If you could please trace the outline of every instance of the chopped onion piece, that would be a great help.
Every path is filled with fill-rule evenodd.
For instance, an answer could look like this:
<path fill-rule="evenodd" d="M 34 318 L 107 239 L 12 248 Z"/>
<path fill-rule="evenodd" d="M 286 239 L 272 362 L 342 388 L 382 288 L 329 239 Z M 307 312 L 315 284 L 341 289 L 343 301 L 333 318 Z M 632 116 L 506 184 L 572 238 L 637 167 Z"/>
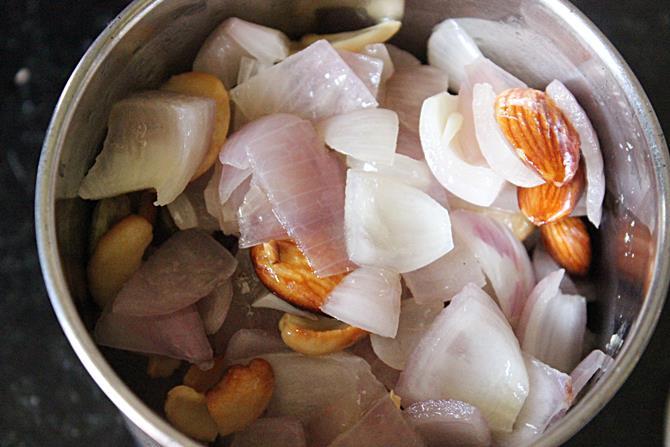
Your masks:
<path fill-rule="evenodd" d="M 235 433 L 231 447 L 307 447 L 304 429 L 300 421 L 292 418 L 280 417 L 282 418 L 260 418 L 254 422 L 241 432 Z"/>
<path fill-rule="evenodd" d="M 421 268 L 439 258 L 452 249 L 451 224 L 448 211 L 424 192 L 381 175 L 353 170 L 349 170 L 347 177 L 345 212 L 345 230 L 347 242 L 347 250 L 352 261 L 360 265 L 367 265 L 385 268 L 403 273 Z"/>
<path fill-rule="evenodd" d="M 537 172 L 525 164 L 517 154 L 504 135 L 496 119 L 494 106 L 496 94 L 489 83 L 475 84 L 473 90 L 473 110 L 475 130 L 480 149 L 489 166 L 498 174 L 514 185 L 528 188 L 542 185 L 544 181 Z"/>
<path fill-rule="evenodd" d="M 395 70 L 391 57 L 386 45 L 379 43 L 375 43 L 366 45 L 362 50 L 363 55 L 364 54 L 380 60 L 383 62 L 383 70 L 381 76 L 381 84 L 385 83 L 393 74 Z"/>
<path fill-rule="evenodd" d="M 533 250 L 532 263 L 536 280 L 540 281 L 547 276 L 561 268 L 551 256 L 546 251 L 543 244 L 540 241 Z M 578 292 L 577 287 L 568 274 L 565 274 L 560 284 L 560 290 L 568 294 L 577 294 Z"/>
<path fill-rule="evenodd" d="M 456 137 L 462 124 L 462 116 L 457 112 L 458 98 L 444 92 L 428 98 L 424 101 L 421 111 L 420 132 L 421 142 L 428 165 L 439 182 L 450 192 L 466 201 L 482 206 L 489 206 L 496 199 L 504 184 L 504 179 L 488 167 L 472 165 L 462 159 L 460 155 L 459 141 Z"/>
<path fill-rule="evenodd" d="M 286 58 L 289 54 L 290 41 L 286 35 L 278 30 L 233 17 L 228 19 L 224 22 L 225 32 L 233 39 L 252 57 L 256 59 L 262 64 L 272 64 L 280 61 Z"/>
<path fill-rule="evenodd" d="M 393 63 L 395 69 L 397 70 L 411 67 L 421 65 L 421 61 L 412 54 L 392 44 L 387 43 L 383 45 L 385 45 Z"/>
<path fill-rule="evenodd" d="M 421 436 L 425 442 L 427 447 L 489 447 L 491 443 L 491 435 L 486 421 L 477 408 L 467 403 L 456 400 L 429 400 L 414 403 L 405 409 L 404 413 L 408 421 Z"/>
<path fill-rule="evenodd" d="M 452 90 L 459 91 L 461 84 L 466 76 L 465 67 L 483 55 L 477 45 L 464 29 L 460 27 L 457 21 L 453 19 L 448 19 L 435 26 L 427 44 L 428 60 L 430 64 L 447 72 L 449 79 L 449 85 Z"/>
<path fill-rule="evenodd" d="M 369 335 L 372 347 L 375 353 L 384 363 L 397 370 L 404 370 L 407 359 L 410 355 L 434 319 L 440 312 L 443 308 L 442 303 L 434 303 L 422 305 L 413 299 L 406 299 L 401 301 L 401 307 L 399 323 L 397 332 L 394 337 L 386 337 L 374 334 Z"/>
<path fill-rule="evenodd" d="M 384 106 L 398 113 L 400 123 L 415 133 L 419 131 L 419 120 L 422 104 L 425 99 L 438 93 L 446 91 L 448 83 L 447 75 L 442 71 L 436 68 L 425 65 L 411 67 L 397 70 L 386 84 L 386 97 Z"/>
<path fill-rule="evenodd" d="M 398 117 L 396 113 L 390 110 L 382 109 L 363 109 L 327 118 L 317 124 L 318 133 L 323 136 L 327 145 L 338 152 L 349 155 L 360 160 L 391 165 L 394 160 L 398 131 Z"/>
<path fill-rule="evenodd" d="M 571 92 L 559 80 L 555 80 L 546 87 L 547 94 L 561 110 L 578 133 L 580 138 L 582 154 L 586 171 L 587 188 L 586 193 L 586 206 L 588 219 L 598 228 L 600 224 L 602 213 L 602 204 L 606 186 L 603 168 L 603 160 L 597 135 L 587 115 Z"/>
<path fill-rule="evenodd" d="M 237 267 L 237 261 L 223 246 L 205 232 L 193 229 L 177 232 L 148 258 L 125 284 L 115 299 L 113 309 L 114 313 L 136 316 L 152 316 L 169 314 L 192 304 L 211 292 L 215 286 L 231 276 Z"/>
<path fill-rule="evenodd" d="M 282 299 L 271 293 L 262 296 L 252 303 L 252 307 L 273 309 L 276 310 L 294 315 L 300 316 L 312 320 L 318 320 L 317 316 L 311 312 L 305 311 L 294 306 Z"/>
<path fill-rule="evenodd" d="M 493 433 L 510 432 L 528 394 L 529 384 L 519 345 L 507 321 L 491 298 L 475 285 L 467 285 L 437 317 L 409 358 L 406 368 L 401 374 L 396 391 L 406 405 L 429 399 L 456 399 L 475 405 L 486 419 Z"/>
<path fill-rule="evenodd" d="M 368 55 L 356 53 L 344 50 L 338 50 L 338 53 L 345 62 L 366 86 L 372 95 L 377 98 L 381 82 L 384 65 L 384 61 Z"/>
<path fill-rule="evenodd" d="M 360 341 L 350 348 L 351 353 L 364 359 L 369 365 L 373 374 L 388 390 L 392 390 L 395 388 L 400 372 L 400 371 L 390 367 L 379 358 L 374 351 L 371 345 L 370 339 L 368 336 L 365 340 Z"/>
<path fill-rule="evenodd" d="M 559 288 L 565 271 L 561 269 L 549 274 L 535 286 L 524 307 L 517 332 L 521 345 L 524 351 L 552 367 L 562 371 L 571 371 L 578 362 L 581 356 L 584 334 L 586 327 L 586 298 L 576 295 L 562 295 Z"/>
<path fill-rule="evenodd" d="M 203 321 L 205 332 L 209 335 L 216 333 L 221 327 L 227 315 L 230 308 L 233 296 L 233 287 L 230 280 L 227 280 L 213 289 L 211 293 L 197 302 L 197 309 Z"/>
<path fill-rule="evenodd" d="M 408 156 L 416 160 L 424 160 L 424 155 L 419 136 L 417 131 L 409 130 L 405 125 L 400 125 L 398 135 L 396 150 L 396 153 Z"/>
<path fill-rule="evenodd" d="M 242 203 L 238 208 L 238 217 L 240 237 L 239 244 L 239 248 L 248 248 L 266 242 L 273 240 L 284 239 L 288 237 L 286 231 L 279 222 L 273 212 L 272 206 L 264 192 L 252 180 L 251 186 L 246 194 Z"/>
<path fill-rule="evenodd" d="M 219 229 L 219 220 L 208 212 L 205 194 L 205 190 L 211 179 L 216 173 L 216 169 L 209 174 L 202 175 L 196 180 L 190 183 L 184 191 L 172 202 L 167 207 L 170 214 L 175 224 L 179 229 L 184 230 L 192 228 L 197 228 L 212 232 Z"/>
<path fill-rule="evenodd" d="M 452 297 L 461 291 L 469 282 L 483 288 L 486 284 L 486 279 L 478 262 L 469 247 L 461 238 L 458 232 L 453 231 L 454 249 L 437 260 L 422 268 L 402 275 L 405 282 L 417 303 L 424 304 L 450 301 Z"/>
<path fill-rule="evenodd" d="M 529 394 L 517 419 L 512 433 L 496 436 L 496 446 L 505 447 L 520 447 L 529 446 L 543 434 L 550 424 L 562 417 L 570 407 L 573 399 L 572 386 L 572 380 L 570 376 L 550 367 L 529 355 L 524 353 L 524 359 L 529 379 Z"/>
<path fill-rule="evenodd" d="M 525 302 L 535 283 L 532 267 L 524 246 L 510 231 L 507 227 L 484 215 L 462 210 L 457 210 L 451 213 L 454 231 L 458 233 L 461 240 L 468 246 L 491 283 L 500 307 L 514 329 L 523 310 Z"/>
<path fill-rule="evenodd" d="M 401 411 L 387 395 L 377 401 L 360 420 L 351 429 L 337 437 L 330 446 L 335 447 L 357 447 L 361 446 L 372 447 L 423 447 L 424 444 L 419 436 L 404 418 Z"/>
<path fill-rule="evenodd" d="M 227 33 L 228 21 L 224 21 L 210 34 L 198 52 L 193 63 L 193 71 L 208 73 L 217 76 L 224 84 L 228 90 L 235 86 L 240 68 L 240 64 L 241 58 L 250 55 L 239 45 L 240 44 Z"/>
<path fill-rule="evenodd" d="M 365 85 L 344 61 L 333 47 L 327 41 L 318 41 L 305 49 L 290 56 L 281 62 L 263 71 L 231 90 L 231 98 L 243 113 L 247 119 L 254 120 L 262 116 L 279 112 L 292 113 L 307 119 L 318 119 L 359 109 L 376 107 L 378 103 Z"/>
<path fill-rule="evenodd" d="M 212 349 L 207 339 L 201 318 L 194 306 L 189 306 L 170 314 L 148 317 L 136 317 L 114 313 L 107 310 L 103 312 L 96 325 L 94 335 L 96 342 L 101 345 L 129 351 L 160 355 L 196 363 L 205 362 L 212 359 Z"/>
<path fill-rule="evenodd" d="M 256 357 L 260 355 L 281 352 L 289 352 L 289 350 L 280 337 L 264 330 L 258 329 L 249 329 L 243 328 L 234 333 L 231 337 L 227 345 L 224 356 L 224 362 L 228 365 L 238 363 L 244 359 Z"/>
<path fill-rule="evenodd" d="M 401 287 L 400 278 L 398 274 L 386 270 L 368 267 L 361 267 L 346 276 L 332 291 L 320 309 L 325 313 L 352 326 L 387 337 L 394 337 L 397 331 L 400 313 Z"/>
<path fill-rule="evenodd" d="M 570 375 L 573 382 L 573 396 L 576 398 L 598 371 L 606 372 L 610 368 L 614 361 L 612 357 L 599 350 L 593 350 L 590 354 L 585 357 L 572 371 Z"/>
<path fill-rule="evenodd" d="M 201 97 L 188 96 L 164 91 L 150 91 L 131 96 L 114 104 L 109 117 L 108 130 L 102 151 L 97 157 L 95 163 L 83 179 L 78 194 L 85 199 L 98 199 L 115 196 L 129 192 L 152 188 L 157 192 L 156 206 L 166 205 L 176 199 L 186 187 L 207 152 L 214 127 L 215 104 L 213 100 Z"/>

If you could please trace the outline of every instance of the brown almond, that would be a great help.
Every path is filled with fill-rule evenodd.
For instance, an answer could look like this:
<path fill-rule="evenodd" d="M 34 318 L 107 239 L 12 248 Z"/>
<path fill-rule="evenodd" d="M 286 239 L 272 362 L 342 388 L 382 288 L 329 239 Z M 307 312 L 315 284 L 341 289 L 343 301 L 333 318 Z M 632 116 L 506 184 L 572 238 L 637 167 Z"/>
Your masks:
<path fill-rule="evenodd" d="M 164 408 L 166 417 L 174 427 L 186 435 L 196 440 L 206 442 L 211 442 L 215 440 L 218 432 L 217 427 L 208 410 L 205 396 L 193 389 L 182 385 L 173 388 L 168 392 Z"/>
<path fill-rule="evenodd" d="M 555 221 L 569 215 L 574 209 L 585 188 L 585 181 L 584 170 L 580 168 L 574 178 L 569 182 L 560 187 L 548 182 L 542 185 L 531 188 L 523 188 L 519 187 L 517 191 L 518 203 L 521 211 L 532 223 L 538 226 Z"/>
<path fill-rule="evenodd" d="M 320 307 L 335 286 L 344 278 L 345 274 L 340 274 L 321 278 L 316 276 L 307 259 L 292 240 L 278 240 L 258 245 L 251 248 L 251 258 L 257 275 L 263 284 L 277 296 L 300 308 L 315 312 L 319 312 Z"/>
<path fill-rule="evenodd" d="M 495 104 L 496 119 L 506 138 L 524 162 L 539 173 L 543 179 L 560 187 L 571 180 L 578 170 L 580 157 L 580 142 L 579 135 L 562 112 L 544 92 L 528 88 L 517 88 L 504 91 L 497 96 Z"/>
<path fill-rule="evenodd" d="M 204 370 L 200 369 L 197 365 L 191 365 L 184 377 L 183 384 L 203 393 L 207 391 L 217 384 L 221 379 L 224 373 L 225 367 L 223 356 L 221 356 L 214 359 L 214 364 L 210 369 Z"/>
<path fill-rule="evenodd" d="M 547 251 L 558 264 L 574 275 L 584 275 L 588 272 L 590 265 L 592 256 L 590 238 L 586 226 L 580 217 L 567 217 L 547 224 L 540 227 L 541 237 Z"/>
<path fill-rule="evenodd" d="M 306 355 L 323 355 L 341 351 L 351 346 L 367 335 L 366 331 L 346 324 L 334 319 L 326 318 L 321 318 L 317 321 L 286 313 L 279 322 L 279 328 L 282 339 L 289 348 Z"/>
<path fill-rule="evenodd" d="M 206 394 L 207 407 L 218 428 L 219 434 L 223 436 L 243 430 L 260 417 L 267 407 L 272 396 L 274 385 L 274 375 L 271 365 L 265 360 L 258 358 L 252 360 L 247 366 L 235 365 L 230 368 L 220 382 Z"/>

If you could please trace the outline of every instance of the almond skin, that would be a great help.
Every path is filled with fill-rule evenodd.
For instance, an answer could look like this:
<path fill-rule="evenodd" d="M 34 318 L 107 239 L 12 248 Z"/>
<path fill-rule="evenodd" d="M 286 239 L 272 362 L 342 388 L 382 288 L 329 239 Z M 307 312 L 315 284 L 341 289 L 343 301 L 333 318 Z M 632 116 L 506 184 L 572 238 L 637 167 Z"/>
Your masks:
<path fill-rule="evenodd" d="M 351 346 L 368 334 L 363 330 L 332 319 L 323 319 L 315 321 L 286 313 L 281 319 L 278 324 L 282 339 L 290 349 L 306 355 L 324 355 L 341 351 Z"/>
<path fill-rule="evenodd" d="M 319 308 L 336 285 L 344 278 L 345 274 L 340 274 L 322 278 L 316 276 L 307 259 L 293 241 L 287 240 L 267 242 L 250 248 L 251 259 L 258 277 L 264 285 L 276 295 L 297 307 L 314 312 L 320 312 Z"/>
<path fill-rule="evenodd" d="M 274 386 L 274 375 L 271 365 L 265 360 L 258 358 L 252 360 L 247 366 L 235 365 L 230 368 L 220 382 L 206 394 L 207 407 L 218 428 L 219 435 L 224 436 L 243 430 L 260 417 L 267 407 L 271 399 Z"/>
<path fill-rule="evenodd" d="M 592 254 L 590 238 L 586 226 L 581 218 L 573 217 L 567 217 L 540 227 L 541 237 L 547 251 L 559 265 L 566 269 L 570 274 L 582 276 L 587 274 L 591 263 Z"/>
<path fill-rule="evenodd" d="M 548 182 L 560 187 L 571 180 L 578 170 L 580 157 L 580 142 L 579 135 L 562 112 L 544 92 L 528 88 L 517 88 L 504 91 L 497 96 L 495 104 L 496 119 L 503 133 L 518 155 L 525 163 L 535 170 Z"/>
<path fill-rule="evenodd" d="M 584 170 L 580 168 L 574 178 L 569 182 L 560 187 L 555 186 L 553 183 L 548 182 L 542 185 L 532 188 L 517 188 L 518 203 L 521 211 L 532 223 L 538 226 L 555 221 L 569 215 L 574 209 L 585 188 L 585 181 Z"/>

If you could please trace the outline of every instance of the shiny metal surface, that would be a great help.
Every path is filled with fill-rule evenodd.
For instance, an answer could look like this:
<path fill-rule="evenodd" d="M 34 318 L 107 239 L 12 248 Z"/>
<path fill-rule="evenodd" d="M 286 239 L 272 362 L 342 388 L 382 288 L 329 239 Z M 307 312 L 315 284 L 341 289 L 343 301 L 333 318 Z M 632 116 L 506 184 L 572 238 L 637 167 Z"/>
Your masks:
<path fill-rule="evenodd" d="M 667 205 L 670 191 L 667 148 L 658 123 L 647 98 L 629 68 L 598 30 L 569 3 L 555 0 L 407 0 L 261 0 L 137 0 L 118 16 L 92 45 L 67 83 L 55 112 L 44 144 L 37 182 L 36 215 L 37 238 L 45 280 L 56 314 L 67 336 L 86 369 L 134 427 L 134 434 L 150 445 L 197 445 L 168 425 L 150 406 L 159 407 L 162 390 L 150 390 L 144 377 L 133 376 L 125 365 L 131 360 L 119 353 L 101 352 L 89 336 L 96 312 L 87 302 L 84 280 L 85 244 L 90 206 L 75 196 L 80 181 L 92 161 L 105 132 L 106 117 L 112 104 L 132 91 L 154 87 L 171 74 L 188 69 L 196 50 L 214 26 L 226 17 L 234 15 L 279 28 L 294 36 L 309 31 L 328 32 L 356 28 L 388 17 L 403 18 L 404 26 L 393 42 L 423 57 L 426 40 L 433 25 L 447 17 L 471 17 L 461 23 L 473 34 L 487 55 L 532 85 L 541 86 L 556 77 L 567 84 L 587 110 L 599 134 L 603 148 L 608 185 L 603 225 L 594 242 L 598 263 L 592 275 L 600 297 L 589 309 L 589 326 L 596 334 L 597 345 L 616 356 L 616 364 L 588 392 L 561 422 L 550 429 L 537 445 L 558 445 L 580 429 L 610 399 L 632 370 L 653 331 L 667 290 L 669 274 L 667 227 Z"/>

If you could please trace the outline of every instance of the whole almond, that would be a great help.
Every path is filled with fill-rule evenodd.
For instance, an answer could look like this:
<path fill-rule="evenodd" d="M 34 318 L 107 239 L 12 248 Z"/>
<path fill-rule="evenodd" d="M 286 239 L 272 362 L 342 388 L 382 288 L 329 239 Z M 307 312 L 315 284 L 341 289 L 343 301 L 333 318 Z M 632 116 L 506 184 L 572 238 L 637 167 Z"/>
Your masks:
<path fill-rule="evenodd" d="M 341 351 L 351 346 L 368 334 L 363 330 L 332 319 L 325 318 L 315 321 L 286 313 L 279 322 L 279 328 L 282 339 L 291 349 L 306 355 L 323 355 Z"/>
<path fill-rule="evenodd" d="M 503 133 L 521 159 L 540 174 L 548 182 L 560 187 L 571 180 L 578 170 L 580 157 L 580 142 L 579 135 L 562 112 L 544 92 L 528 88 L 516 88 L 504 91 L 497 96 L 495 104 L 496 119 Z"/>
<path fill-rule="evenodd" d="M 584 170 L 580 168 L 574 178 L 569 182 L 560 187 L 555 186 L 553 183 L 548 182 L 539 186 L 531 188 L 518 188 L 517 193 L 519 207 L 523 214 L 534 224 L 538 226 L 555 221 L 569 215 L 574 209 L 585 188 L 585 181 Z"/>
<path fill-rule="evenodd" d="M 547 224 L 540 227 L 541 237 L 548 253 L 553 257 L 556 262 L 570 273 L 576 275 L 584 275 L 588 272 L 591 262 L 592 255 L 590 239 L 586 226 L 581 218 L 573 217 L 567 217 Z"/>
<path fill-rule="evenodd" d="M 261 416 L 267 407 L 271 399 L 274 386 L 274 375 L 271 365 L 265 360 L 258 358 L 252 360 L 247 366 L 237 365 L 230 367 L 221 381 L 206 393 L 207 407 L 218 428 L 219 434 L 224 436 L 244 429 Z"/>
<path fill-rule="evenodd" d="M 277 296 L 298 307 L 315 312 L 320 312 L 319 308 L 333 289 L 342 279 L 346 275 L 340 274 L 322 278 L 316 276 L 307 259 L 293 241 L 287 240 L 279 240 L 258 245 L 251 248 L 250 252 L 252 261 L 257 275 L 263 284 Z"/>

